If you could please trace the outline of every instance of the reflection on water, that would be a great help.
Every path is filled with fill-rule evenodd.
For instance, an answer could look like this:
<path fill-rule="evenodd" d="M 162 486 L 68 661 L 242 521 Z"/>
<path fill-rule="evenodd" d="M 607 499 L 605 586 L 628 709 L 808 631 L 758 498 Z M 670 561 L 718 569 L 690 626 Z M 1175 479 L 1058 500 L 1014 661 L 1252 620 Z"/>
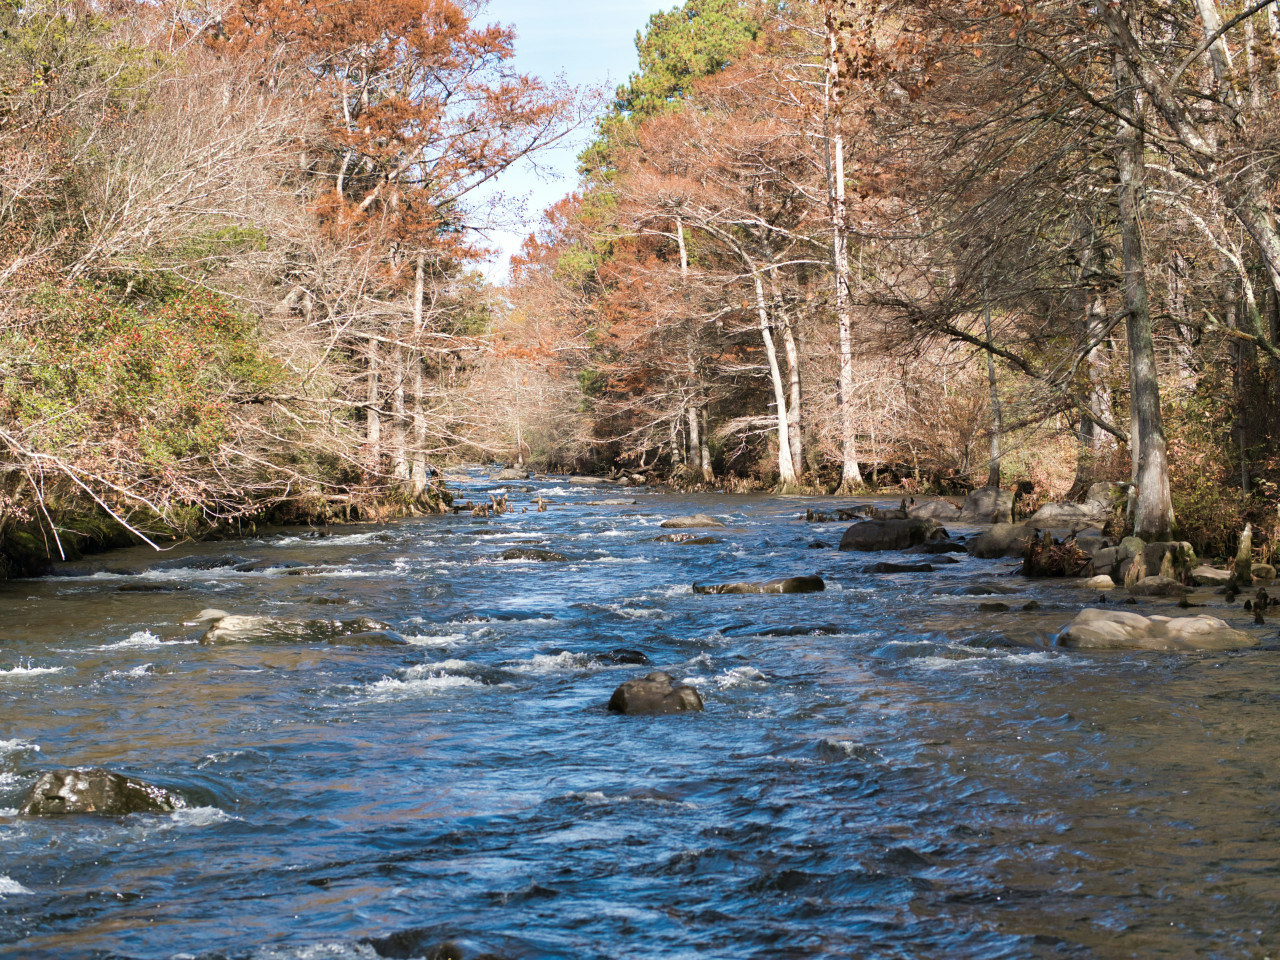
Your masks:
<path fill-rule="evenodd" d="M 867 558 L 808 548 L 815 537 L 835 542 L 843 525 L 804 525 L 804 499 L 688 497 L 543 480 L 508 487 L 517 506 L 539 494 L 557 502 L 545 513 L 440 518 L 187 547 L 165 556 L 127 550 L 66 569 L 72 576 L 0 587 L 0 954 L 27 957 L 426 957 L 448 940 L 465 956 L 544 957 L 1260 957 L 1277 950 L 1280 653 L 1068 655 L 1050 641 L 1088 597 L 1072 584 L 1022 582 L 1007 563 L 965 559 L 931 573 L 866 575 Z M 171 815 L 43 820 L 16 817 L 16 799 L 42 768 L 103 764 L 184 792 L 193 807 Z M 390 648 L 296 641 L 203 645 L 192 617 L 204 607 L 290 619 L 386 620 L 408 643 Z M 614 718 L 602 709 L 615 685 L 658 668 L 699 686 L 708 706 L 701 716 Z M 827 593 L 789 596 L 694 596 L 690 584 L 812 574 L 827 578 Z M 707 546 L 654 542 L 664 517 L 709 512 L 728 523 Z M 533 544 L 568 556 L 568 562 L 499 561 L 503 549 Z M 1014 611 L 978 611 L 994 592 Z M 654 666 L 618 662 L 618 651 L 643 654 Z M 478 473 L 463 496 L 484 497 Z"/>

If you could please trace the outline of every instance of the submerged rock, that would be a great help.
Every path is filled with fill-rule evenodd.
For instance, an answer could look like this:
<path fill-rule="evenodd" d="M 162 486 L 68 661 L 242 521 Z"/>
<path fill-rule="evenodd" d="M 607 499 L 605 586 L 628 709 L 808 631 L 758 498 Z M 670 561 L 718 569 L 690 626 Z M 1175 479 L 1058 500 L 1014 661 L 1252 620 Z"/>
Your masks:
<path fill-rule="evenodd" d="M 931 555 L 939 555 L 951 553 L 966 553 L 967 549 L 964 544 L 949 540 L 940 540 L 923 544 L 911 551 Z"/>
<path fill-rule="evenodd" d="M 862 572 L 873 574 L 912 573 L 925 573 L 934 571 L 934 566 L 928 563 L 910 564 L 901 564 L 886 562 L 880 562 L 862 568 Z"/>
<path fill-rule="evenodd" d="M 399 645 L 405 642 L 387 623 L 364 617 L 348 620 L 298 620 L 248 615 L 233 615 L 221 610 L 207 609 L 200 612 L 191 624 L 213 621 L 199 641 L 203 644 L 262 642 L 305 642 L 352 643 L 359 645 Z"/>
<path fill-rule="evenodd" d="M 499 556 L 501 560 L 514 561 L 520 560 L 542 562 L 569 562 L 569 557 L 555 551 L 533 548 L 511 548 L 502 552 Z"/>
<path fill-rule="evenodd" d="M 673 518 L 663 521 L 659 526 L 663 528 L 674 529 L 701 528 L 721 528 L 726 527 L 724 523 L 705 514 L 696 514 L 690 516 Z"/>
<path fill-rule="evenodd" d="M 45 773 L 26 794 L 19 807 L 20 815 L 39 816 L 74 814 L 93 814 L 107 816 L 118 816 L 136 813 L 166 813 L 188 806 L 184 798 L 161 787 L 100 768 L 55 770 Z"/>
<path fill-rule="evenodd" d="M 611 650 L 589 654 L 589 659 L 595 662 L 622 665 L 648 665 L 652 662 L 644 653 L 633 649 L 618 648 Z"/>
<path fill-rule="evenodd" d="M 967 497 L 959 519 L 963 522 L 994 523 L 1011 523 L 1014 495 L 1014 491 L 988 486 L 973 490 Z"/>
<path fill-rule="evenodd" d="M 825 591 L 825 583 L 821 577 L 813 575 L 777 579 L 761 582 L 739 582 L 710 585 L 694 584 L 692 588 L 695 594 L 793 594 L 819 592 Z"/>
<path fill-rule="evenodd" d="M 615 690 L 608 704 L 608 711 L 626 715 L 662 715 L 703 710 L 703 699 L 694 687 L 678 682 L 668 673 L 655 671 L 640 679 L 626 681 Z"/>
<path fill-rule="evenodd" d="M 854 524 L 846 530 L 842 537 L 839 548 L 843 551 L 873 552 L 910 549 L 934 540 L 947 538 L 947 532 L 935 521 L 924 519 L 893 519 L 889 520 L 870 520 Z"/>
<path fill-rule="evenodd" d="M 1080 649 L 1137 649 L 1167 651 L 1228 650 L 1256 646 L 1258 641 L 1246 633 L 1235 629 L 1220 619 L 1205 615 L 1170 618 L 1161 616 L 1146 617 L 1125 611 L 1088 608 L 1077 615 L 1057 638 L 1058 645 Z"/>

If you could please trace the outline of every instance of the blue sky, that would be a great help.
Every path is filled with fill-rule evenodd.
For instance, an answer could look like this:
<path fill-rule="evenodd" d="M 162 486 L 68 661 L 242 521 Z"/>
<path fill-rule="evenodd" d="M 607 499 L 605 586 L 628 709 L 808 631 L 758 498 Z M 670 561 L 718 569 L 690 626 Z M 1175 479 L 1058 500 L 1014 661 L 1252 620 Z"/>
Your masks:
<path fill-rule="evenodd" d="M 549 79 L 562 75 L 573 86 L 607 86 L 610 91 L 636 69 L 634 42 L 636 31 L 644 26 L 650 14 L 677 5 L 676 0 L 490 0 L 479 21 L 515 26 L 517 32 L 515 69 Z M 504 253 L 486 270 L 494 281 L 505 280 L 507 259 L 536 223 L 543 209 L 574 188 L 576 181 L 576 155 L 590 138 L 590 129 L 581 131 L 571 143 L 542 155 L 538 160 L 539 171 L 526 163 L 505 173 L 496 188 L 510 197 L 529 197 L 525 203 L 526 221 L 509 230 L 493 230 L 489 237 Z"/>

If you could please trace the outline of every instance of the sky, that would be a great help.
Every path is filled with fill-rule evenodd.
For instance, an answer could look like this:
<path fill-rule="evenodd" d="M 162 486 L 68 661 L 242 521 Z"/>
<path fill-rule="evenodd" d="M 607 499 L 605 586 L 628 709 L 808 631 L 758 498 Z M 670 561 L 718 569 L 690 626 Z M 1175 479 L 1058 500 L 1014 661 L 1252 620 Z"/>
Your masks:
<path fill-rule="evenodd" d="M 514 26 L 517 33 L 514 69 L 550 80 L 560 76 L 570 85 L 588 87 L 606 86 L 610 92 L 636 69 L 635 34 L 645 25 L 650 14 L 676 6 L 678 0 L 490 0 L 479 21 Z M 525 197 L 525 221 L 508 230 L 491 230 L 489 238 L 502 252 L 486 269 L 487 276 L 496 283 L 506 280 L 508 258 L 535 226 L 543 210 L 576 187 L 576 156 L 593 136 L 589 126 L 561 145 L 538 156 L 537 168 L 524 163 L 504 173 L 495 188 L 510 197 Z"/>

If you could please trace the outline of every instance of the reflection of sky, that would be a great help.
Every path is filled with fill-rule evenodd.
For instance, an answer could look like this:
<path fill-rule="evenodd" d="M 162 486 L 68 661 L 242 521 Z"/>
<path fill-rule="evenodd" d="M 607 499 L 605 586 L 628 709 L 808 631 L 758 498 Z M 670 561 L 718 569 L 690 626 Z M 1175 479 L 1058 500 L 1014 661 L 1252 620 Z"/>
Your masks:
<path fill-rule="evenodd" d="M 517 31 L 515 69 L 551 80 L 560 75 L 573 86 L 606 86 L 610 91 L 636 69 L 634 38 L 651 13 L 677 5 L 675 0 L 490 0 L 479 21 L 514 25 Z M 591 129 L 584 129 L 564 145 L 542 155 L 535 165 L 521 164 L 499 179 L 494 189 L 515 200 L 528 198 L 505 215 L 507 222 L 488 232 L 492 244 L 503 252 L 487 270 L 496 282 L 505 279 L 507 259 L 529 233 L 543 210 L 576 186 L 576 156 L 591 137 Z"/>

